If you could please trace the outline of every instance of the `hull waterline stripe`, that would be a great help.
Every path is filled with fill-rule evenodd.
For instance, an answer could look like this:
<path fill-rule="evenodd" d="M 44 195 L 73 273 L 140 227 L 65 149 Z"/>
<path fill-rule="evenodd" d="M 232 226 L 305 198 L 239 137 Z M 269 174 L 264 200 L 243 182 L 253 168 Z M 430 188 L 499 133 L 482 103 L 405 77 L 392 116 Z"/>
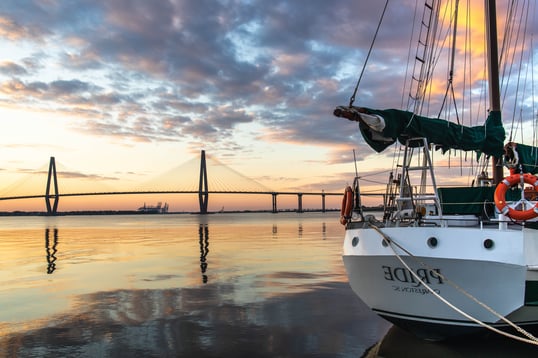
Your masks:
<path fill-rule="evenodd" d="M 375 308 L 370 308 L 379 315 L 384 316 L 388 316 L 418 322 L 422 322 L 444 324 L 455 324 L 461 326 L 468 326 L 477 327 L 481 325 L 479 325 L 467 320 L 445 319 L 414 315 L 410 315 L 396 312 L 388 311 Z M 509 325 L 505 323 L 494 322 L 483 322 L 489 325 L 497 327 L 508 327 Z M 516 323 L 523 325 L 533 325 L 538 324 L 538 320 L 533 320 L 531 321 L 519 321 Z"/>

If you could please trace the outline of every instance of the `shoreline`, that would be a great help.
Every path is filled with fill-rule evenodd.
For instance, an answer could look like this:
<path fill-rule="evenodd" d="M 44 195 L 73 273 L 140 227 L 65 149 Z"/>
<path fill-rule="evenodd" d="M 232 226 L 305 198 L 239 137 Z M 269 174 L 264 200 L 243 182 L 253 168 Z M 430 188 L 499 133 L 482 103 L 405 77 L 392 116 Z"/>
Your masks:
<path fill-rule="evenodd" d="M 81 211 L 74 211 L 58 212 L 54 214 L 49 214 L 45 211 L 24 211 L 0 212 L 0 216 L 66 216 L 99 215 L 167 215 L 176 214 L 197 215 L 201 215 L 200 212 L 193 211 L 193 212 L 184 211 L 178 212 L 167 212 L 163 213 L 159 212 L 146 212 L 135 210 L 83 210 Z M 270 210 L 232 210 L 228 211 L 217 211 L 209 212 L 203 215 L 209 215 L 231 213 L 274 213 Z M 298 213 L 319 212 L 323 211 L 320 209 L 304 210 L 300 212 L 295 209 L 291 210 L 280 210 L 275 213 Z M 326 209 L 325 212 L 333 212 L 338 211 L 341 209 L 336 209 Z"/>
<path fill-rule="evenodd" d="M 72 211 L 58 212 L 54 214 L 49 214 L 45 211 L 0 211 L 0 217 L 11 216 L 61 216 L 94 215 L 166 215 L 175 214 L 202 215 L 197 211 L 160 212 L 132 210 L 81 210 L 79 211 Z M 331 212 L 336 212 L 341 210 L 338 208 L 331 208 L 324 211 L 321 209 L 306 209 L 299 211 L 296 209 L 289 209 L 279 210 L 274 214 L 281 213 L 308 213 Z M 213 211 L 203 215 L 209 215 L 225 213 L 273 213 L 272 210 L 229 210 L 227 211 Z M 363 211 L 367 212 L 378 211 L 383 211 L 383 207 L 375 206 L 373 207 L 363 207 Z"/>

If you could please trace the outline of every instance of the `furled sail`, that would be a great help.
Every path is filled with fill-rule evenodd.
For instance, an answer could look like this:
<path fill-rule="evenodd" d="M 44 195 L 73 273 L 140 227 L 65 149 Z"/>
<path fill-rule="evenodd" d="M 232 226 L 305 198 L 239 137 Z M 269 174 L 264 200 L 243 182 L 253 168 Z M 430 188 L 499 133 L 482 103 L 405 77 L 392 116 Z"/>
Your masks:
<path fill-rule="evenodd" d="M 500 112 L 491 111 L 484 125 L 469 127 L 457 124 L 441 119 L 424 117 L 416 115 L 411 112 L 394 109 L 379 110 L 367 108 L 340 106 L 333 111 L 335 116 L 359 122 L 360 131 L 365 140 L 375 151 L 380 152 L 397 141 L 403 144 L 409 138 L 426 137 L 428 142 L 440 146 L 443 151 L 451 149 L 458 149 L 466 151 L 475 151 L 497 157 L 503 156 L 505 133 L 502 123 Z"/>

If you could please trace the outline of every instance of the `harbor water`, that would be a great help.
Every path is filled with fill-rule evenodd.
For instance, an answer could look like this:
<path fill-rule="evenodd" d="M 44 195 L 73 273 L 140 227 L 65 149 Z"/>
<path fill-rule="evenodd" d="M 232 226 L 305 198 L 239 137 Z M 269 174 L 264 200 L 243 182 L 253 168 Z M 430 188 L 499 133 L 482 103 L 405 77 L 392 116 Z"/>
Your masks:
<path fill-rule="evenodd" d="M 461 354 L 463 349 L 474 349 L 473 357 L 486 352 L 486 347 L 498 347 L 494 352 L 518 356 L 536 352 L 533 348 L 491 337 L 465 343 L 434 343 L 415 340 L 372 313 L 350 289 L 341 257 L 341 248 L 344 232 L 336 213 L 221 213 L 201 216 L 188 214 L 30 217 L 0 217 L 0 308 L 0 356 L 7 357 L 333 357 L 418 356 Z"/>

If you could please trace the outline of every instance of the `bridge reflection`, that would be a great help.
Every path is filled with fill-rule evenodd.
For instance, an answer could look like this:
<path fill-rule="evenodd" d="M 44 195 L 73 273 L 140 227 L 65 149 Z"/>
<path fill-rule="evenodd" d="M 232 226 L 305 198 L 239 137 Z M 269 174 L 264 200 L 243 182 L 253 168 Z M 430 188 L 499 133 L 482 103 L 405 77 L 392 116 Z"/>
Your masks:
<path fill-rule="evenodd" d="M 59 228 L 46 228 L 44 233 L 47 265 L 46 272 L 48 274 L 53 274 L 56 269 L 59 237 Z M 200 256 L 200 269 L 202 281 L 204 284 L 208 283 L 208 277 L 207 273 L 208 265 L 209 243 L 209 227 L 207 223 L 199 223 L 198 232 Z M 322 239 L 325 240 L 327 236 L 327 232 L 326 223 L 323 221 L 321 230 L 322 234 Z M 299 223 L 297 229 L 298 238 L 302 238 L 304 230 L 302 223 Z M 272 235 L 278 235 L 278 228 L 277 224 L 272 224 Z"/>
<path fill-rule="evenodd" d="M 51 274 L 55 271 L 56 267 L 56 263 L 57 257 L 56 257 L 58 241 L 58 229 L 56 228 L 53 229 L 53 237 L 51 242 L 50 235 L 50 228 L 45 228 L 45 246 L 46 250 L 47 270 L 46 269 L 47 274 Z"/>
<path fill-rule="evenodd" d="M 199 235 L 200 257 L 200 268 L 202 276 L 202 281 L 205 285 L 208 281 L 208 277 L 206 273 L 208 265 L 207 258 L 209 251 L 209 230 L 207 224 L 199 224 Z"/>

